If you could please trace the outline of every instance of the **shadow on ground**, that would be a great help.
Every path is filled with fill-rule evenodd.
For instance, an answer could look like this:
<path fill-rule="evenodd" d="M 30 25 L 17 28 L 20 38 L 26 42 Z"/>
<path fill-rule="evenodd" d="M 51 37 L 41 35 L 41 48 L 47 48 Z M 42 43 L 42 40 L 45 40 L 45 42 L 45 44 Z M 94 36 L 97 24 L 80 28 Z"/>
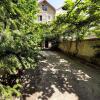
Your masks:
<path fill-rule="evenodd" d="M 31 69 L 26 71 L 25 75 L 24 76 L 24 87 L 22 91 L 23 95 L 24 98 L 21 100 L 99 100 L 100 96 L 100 71 L 92 68 L 91 67 L 81 63 L 76 59 L 73 60 L 58 52 L 59 53 L 52 51 L 54 52 L 48 51 L 42 51 L 41 54 L 47 58 L 45 59 L 40 61 L 39 66 L 35 71 Z M 31 98 L 33 99 L 30 99 Z"/>

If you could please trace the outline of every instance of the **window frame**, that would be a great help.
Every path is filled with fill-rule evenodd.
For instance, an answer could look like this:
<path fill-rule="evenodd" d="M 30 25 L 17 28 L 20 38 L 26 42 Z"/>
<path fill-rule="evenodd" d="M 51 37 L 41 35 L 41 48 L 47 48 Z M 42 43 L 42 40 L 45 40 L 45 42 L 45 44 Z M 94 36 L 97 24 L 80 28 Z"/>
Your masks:
<path fill-rule="evenodd" d="M 48 11 L 48 6 L 46 5 L 42 5 L 42 10 L 44 11 Z"/>
<path fill-rule="evenodd" d="M 39 21 L 43 21 L 43 16 L 41 15 L 39 15 L 38 19 Z"/>

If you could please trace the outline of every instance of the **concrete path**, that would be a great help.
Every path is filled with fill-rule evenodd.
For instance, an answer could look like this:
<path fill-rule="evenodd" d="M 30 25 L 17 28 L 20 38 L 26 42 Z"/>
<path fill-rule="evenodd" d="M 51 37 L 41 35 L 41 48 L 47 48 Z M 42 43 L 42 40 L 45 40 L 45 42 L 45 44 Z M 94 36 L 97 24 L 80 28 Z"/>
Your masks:
<path fill-rule="evenodd" d="M 24 100 L 100 100 L 100 70 L 95 69 L 90 66 L 87 66 L 84 62 L 80 61 L 76 60 L 78 59 L 73 59 L 69 58 L 65 55 L 60 53 L 49 51 L 42 51 L 41 53 L 46 59 L 40 61 L 39 66 L 40 66 L 41 76 L 40 82 L 37 82 L 37 89 L 35 92 L 31 92 Z M 31 85 L 32 88 L 32 81 L 34 83 L 32 80 Z M 31 89 L 35 90 L 34 89 L 34 88 Z M 32 76 L 31 73 L 30 75 Z"/>

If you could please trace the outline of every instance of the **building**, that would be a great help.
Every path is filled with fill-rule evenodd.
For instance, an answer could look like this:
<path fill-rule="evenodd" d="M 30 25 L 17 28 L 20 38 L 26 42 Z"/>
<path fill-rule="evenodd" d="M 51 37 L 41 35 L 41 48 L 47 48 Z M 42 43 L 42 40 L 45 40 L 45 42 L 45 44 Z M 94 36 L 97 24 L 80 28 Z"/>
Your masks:
<path fill-rule="evenodd" d="M 40 10 L 38 16 L 38 22 L 48 22 L 54 19 L 55 18 L 56 10 L 47 0 L 40 0 L 39 2 L 39 6 Z"/>

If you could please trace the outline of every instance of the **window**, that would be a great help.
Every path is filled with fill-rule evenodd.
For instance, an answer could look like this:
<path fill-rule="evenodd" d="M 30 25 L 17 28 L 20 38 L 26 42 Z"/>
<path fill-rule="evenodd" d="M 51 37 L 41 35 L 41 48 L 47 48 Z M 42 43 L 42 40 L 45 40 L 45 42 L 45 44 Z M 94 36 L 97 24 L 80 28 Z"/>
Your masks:
<path fill-rule="evenodd" d="M 48 6 L 46 5 L 42 5 L 42 9 L 43 11 L 47 11 L 48 10 Z"/>
<path fill-rule="evenodd" d="M 39 16 L 39 21 L 42 21 L 42 15 Z"/>
<path fill-rule="evenodd" d="M 49 22 L 51 19 L 50 14 L 48 17 Z"/>

